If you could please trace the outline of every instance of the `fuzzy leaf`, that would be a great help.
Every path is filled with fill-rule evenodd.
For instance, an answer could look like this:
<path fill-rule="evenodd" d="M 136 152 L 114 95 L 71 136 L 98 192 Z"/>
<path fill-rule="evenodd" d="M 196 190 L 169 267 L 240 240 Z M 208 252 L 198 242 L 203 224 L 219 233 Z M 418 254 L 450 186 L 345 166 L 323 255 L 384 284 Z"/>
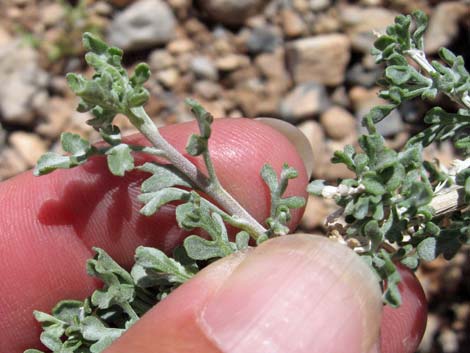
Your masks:
<path fill-rule="evenodd" d="M 36 176 L 44 175 L 52 172 L 57 169 L 65 169 L 69 168 L 73 166 L 68 156 L 63 156 L 53 152 L 48 152 L 43 155 L 39 159 L 33 173 Z"/>
<path fill-rule="evenodd" d="M 169 203 L 174 201 L 187 200 L 189 197 L 189 192 L 187 191 L 171 187 L 168 187 L 155 192 L 151 192 L 140 195 L 138 197 L 139 200 L 145 203 L 145 207 L 141 208 L 140 213 L 144 215 L 149 216 L 155 213 L 163 206 Z"/>
<path fill-rule="evenodd" d="M 63 150 L 70 153 L 76 157 L 85 156 L 91 148 L 91 146 L 89 142 L 83 139 L 79 135 L 66 132 L 61 134 L 61 143 Z"/>
<path fill-rule="evenodd" d="M 118 338 L 124 333 L 125 329 L 112 328 L 106 327 L 97 317 L 89 316 L 83 320 L 82 325 L 82 332 L 84 338 L 95 343 L 90 346 L 90 353 L 100 353 L 106 349 L 112 342 Z"/>
<path fill-rule="evenodd" d="M 201 155 L 203 153 L 208 150 L 208 144 L 207 139 L 193 133 L 190 137 L 186 146 L 186 150 L 190 155 L 195 156 Z"/>
<path fill-rule="evenodd" d="M 322 192 L 325 186 L 325 181 L 323 180 L 313 180 L 307 187 L 307 192 L 312 195 L 321 196 L 322 194 Z"/>
<path fill-rule="evenodd" d="M 276 173 L 272 167 L 268 164 L 264 164 L 261 171 L 261 175 L 264 181 L 269 188 L 270 192 L 272 193 L 276 192 L 276 191 L 278 187 L 278 179 Z"/>
<path fill-rule="evenodd" d="M 236 245 L 238 250 L 242 250 L 248 248 L 249 244 L 250 237 L 248 233 L 244 231 L 240 231 L 242 232 L 237 233 L 236 238 Z"/>
<path fill-rule="evenodd" d="M 184 239 L 184 246 L 188 256 L 195 260 L 207 260 L 213 258 L 225 257 L 225 253 L 216 242 L 207 240 L 195 235 L 192 235 Z"/>
<path fill-rule="evenodd" d="M 170 165 L 160 165 L 153 163 L 146 162 L 144 165 L 137 167 L 138 170 L 146 172 L 153 174 L 153 175 L 144 181 L 141 186 L 142 193 L 156 192 L 168 187 L 181 186 L 190 188 L 191 184 L 189 180 L 180 172 L 177 169 Z"/>
<path fill-rule="evenodd" d="M 105 141 L 109 144 L 113 146 L 121 144 L 121 135 L 120 130 L 117 126 L 113 125 L 107 125 L 105 126 L 104 126 L 99 129 L 100 135 L 103 139 Z"/>
<path fill-rule="evenodd" d="M 130 171 L 134 168 L 134 159 L 131 153 L 130 147 L 126 144 L 122 144 L 122 143 L 113 147 L 106 152 L 108 165 L 109 169 L 112 174 L 119 176 L 124 176 L 125 172 Z"/>
<path fill-rule="evenodd" d="M 438 255 L 436 250 L 437 244 L 436 238 L 432 237 L 427 237 L 419 243 L 417 247 L 417 251 L 419 258 L 425 261 L 430 261 L 434 260 L 437 256 Z"/>
<path fill-rule="evenodd" d="M 135 257 L 137 266 L 140 266 L 147 271 L 150 271 L 166 278 L 171 283 L 176 283 L 178 284 L 183 283 L 191 278 L 195 274 L 180 263 L 164 254 L 163 252 L 155 248 L 139 246 L 136 250 L 136 254 Z"/>

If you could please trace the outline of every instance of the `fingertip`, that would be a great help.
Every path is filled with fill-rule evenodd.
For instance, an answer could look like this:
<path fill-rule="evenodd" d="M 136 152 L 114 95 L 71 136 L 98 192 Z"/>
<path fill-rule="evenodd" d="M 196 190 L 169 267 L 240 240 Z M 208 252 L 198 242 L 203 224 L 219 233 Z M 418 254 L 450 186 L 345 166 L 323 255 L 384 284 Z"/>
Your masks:
<path fill-rule="evenodd" d="M 409 269 L 399 266 L 400 274 L 402 278 L 399 288 L 402 298 L 402 305 L 398 308 L 393 308 L 389 306 L 384 307 L 383 317 L 381 327 L 381 345 L 382 353 L 412 353 L 416 351 L 423 336 L 426 325 L 427 311 L 427 303 L 424 292 L 419 282 L 413 273 Z"/>
<path fill-rule="evenodd" d="M 357 353 L 368 352 L 378 338 L 381 309 L 380 291 L 367 266 L 350 250 L 325 238 L 309 235 L 291 235 L 270 240 L 247 254 L 240 254 L 215 262 L 187 283 L 178 289 L 148 313 L 106 352 L 113 353 L 126 351 L 151 352 L 211 352 L 237 353 L 241 352 L 340 353 Z"/>

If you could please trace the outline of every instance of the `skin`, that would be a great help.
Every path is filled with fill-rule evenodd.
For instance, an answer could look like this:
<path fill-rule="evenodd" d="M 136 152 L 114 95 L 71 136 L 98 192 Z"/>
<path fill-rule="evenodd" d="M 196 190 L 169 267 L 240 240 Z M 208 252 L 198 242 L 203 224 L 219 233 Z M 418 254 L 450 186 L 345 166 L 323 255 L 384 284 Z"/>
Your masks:
<path fill-rule="evenodd" d="M 291 235 L 269 241 L 258 248 L 216 262 L 185 284 L 154 308 L 109 348 L 106 352 L 258 352 L 378 352 L 389 353 L 414 353 L 423 333 L 426 319 L 426 306 L 422 289 L 412 273 L 403 270 L 402 292 L 404 303 L 400 309 L 382 308 L 379 289 L 370 272 L 353 252 L 326 239 L 309 235 Z M 70 170 L 60 171 L 38 178 L 27 172 L 0 184 L 0 205 L 4 206 L 0 215 L 0 293 L 0 345 L 2 351 L 16 353 L 32 347 L 41 347 L 38 340 L 40 329 L 32 315 L 33 310 L 49 311 L 58 300 L 68 298 L 83 299 L 100 284 L 86 275 L 84 262 L 93 255 L 91 246 L 102 247 L 123 266 L 130 267 L 135 248 L 139 245 L 154 246 L 169 252 L 185 235 L 175 226 L 174 207 L 167 207 L 151 218 L 138 214 L 141 204 L 136 198 L 145 173 L 133 172 L 121 178 L 110 175 L 102 158 L 97 158 L 83 166 Z M 258 122 L 236 119 L 218 119 L 214 124 L 210 147 L 215 166 L 222 184 L 258 220 L 264 220 L 269 212 L 269 193 L 258 173 L 266 162 L 279 171 L 285 161 L 299 171 L 299 177 L 290 183 L 286 195 L 305 196 L 307 177 L 303 163 L 292 144 L 280 133 Z M 161 132 L 174 146 L 183 151 L 189 134 L 197 130 L 194 123 L 164 127 Z M 289 227 L 293 230 L 301 218 L 301 211 L 295 211 Z M 191 159 L 202 168 L 201 159 Z M 143 142 L 139 136 L 133 136 L 131 140 Z"/>

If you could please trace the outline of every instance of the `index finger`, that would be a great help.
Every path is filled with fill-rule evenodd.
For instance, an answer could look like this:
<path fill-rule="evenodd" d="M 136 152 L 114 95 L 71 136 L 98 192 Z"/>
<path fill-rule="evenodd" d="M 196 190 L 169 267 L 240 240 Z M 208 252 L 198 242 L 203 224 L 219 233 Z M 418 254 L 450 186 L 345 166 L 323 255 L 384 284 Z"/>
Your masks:
<path fill-rule="evenodd" d="M 173 207 L 166 207 L 153 217 L 144 217 L 137 212 L 142 206 L 136 199 L 141 181 L 147 175 L 137 172 L 128 173 L 124 178 L 111 176 L 102 158 L 97 158 L 74 170 L 59 171 L 40 178 L 34 178 L 30 172 L 21 175 L 0 185 L 0 203 L 5 207 L 0 216 L 1 267 L 0 328 L 0 341 L 4 349 L 15 352 L 36 344 L 38 335 L 32 314 L 33 309 L 48 311 L 58 300 L 66 298 L 83 298 L 90 294 L 96 284 L 86 273 L 84 263 L 91 255 L 91 246 L 103 247 L 115 260 L 127 267 L 131 264 L 134 250 L 139 245 L 154 246 L 169 251 L 181 240 L 182 233 L 175 223 Z M 222 185 L 258 220 L 264 220 L 269 215 L 269 191 L 258 174 L 264 163 L 269 163 L 279 172 L 283 163 L 287 163 L 299 171 L 299 177 L 290 183 L 286 195 L 304 196 L 307 177 L 303 163 L 293 145 L 279 132 L 261 123 L 245 119 L 221 119 L 214 122 L 210 145 L 213 160 Z M 166 127 L 160 131 L 178 150 L 183 151 L 188 136 L 197 130 L 194 122 Z M 302 214 L 298 211 L 293 213 L 292 224 L 296 224 Z M 200 159 L 193 159 L 196 165 L 202 166 Z"/>

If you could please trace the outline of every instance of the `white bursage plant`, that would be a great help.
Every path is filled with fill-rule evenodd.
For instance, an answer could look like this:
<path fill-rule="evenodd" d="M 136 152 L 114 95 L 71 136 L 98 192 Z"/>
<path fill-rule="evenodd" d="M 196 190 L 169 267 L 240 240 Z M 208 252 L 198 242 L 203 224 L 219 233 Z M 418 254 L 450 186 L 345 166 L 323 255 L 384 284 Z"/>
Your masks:
<path fill-rule="evenodd" d="M 203 229 L 209 238 L 191 235 L 169 256 L 154 248 L 139 246 L 135 253 L 135 264 L 129 273 L 101 249 L 95 248 L 96 256 L 87 263 L 88 274 L 104 281 L 104 286 L 84 301 L 63 300 L 54 307 L 51 314 L 35 312 L 35 316 L 42 326 L 41 342 L 54 353 L 100 353 L 153 306 L 211 262 L 248 247 L 251 238 L 255 245 L 275 236 L 288 236 L 291 210 L 305 206 L 305 200 L 300 197 L 283 197 L 289 181 L 297 176 L 297 171 L 285 164 L 278 177 L 271 166 L 265 164 L 260 173 L 271 193 L 271 208 L 269 218 L 261 225 L 220 184 L 211 159 L 208 146 L 213 118 L 202 106 L 190 99 L 186 101 L 197 120 L 200 132 L 190 137 L 185 150 L 192 156 L 202 156 L 206 167 L 207 176 L 164 139 L 143 108 L 150 95 L 143 86 L 150 74 L 147 64 L 139 64 L 130 78 L 121 64 L 122 51 L 108 45 L 87 32 L 83 41 L 87 51 L 86 62 L 97 71 L 91 80 L 71 73 L 67 77 L 70 87 L 80 98 L 78 110 L 82 112 L 90 111 L 95 117 L 87 122 L 98 131 L 106 144 L 95 147 L 77 135 L 65 133 L 61 136 L 62 147 L 68 154 L 64 156 L 50 152 L 40 158 L 34 175 L 43 175 L 58 169 L 79 166 L 95 155 L 105 155 L 111 174 L 122 176 L 135 169 L 151 174 L 141 185 L 142 214 L 152 216 L 164 205 L 177 200 L 176 219 L 178 226 L 186 230 Z M 440 51 L 441 62 L 427 60 L 423 50 L 423 35 L 428 21 L 423 13 L 417 12 L 412 16 L 398 16 L 394 24 L 376 40 L 373 52 L 377 61 L 386 65 L 380 96 L 388 100 L 389 104 L 373 108 L 362 121 L 368 132 L 359 138 L 360 151 L 349 145 L 334 154 L 332 163 L 343 163 L 356 174 L 355 178 L 342 180 L 337 186 L 329 186 L 319 179 L 309 184 L 308 193 L 334 199 L 340 208 L 327 219 L 329 237 L 350 247 L 368 263 L 382 285 L 384 302 L 395 307 L 402 303 L 397 285 L 400 281 L 397 262 L 415 270 L 421 261 L 429 261 L 441 254 L 450 259 L 470 238 L 470 159 L 457 160 L 447 169 L 435 162 L 423 161 L 422 150 L 434 141 L 452 140 L 465 158 L 470 154 L 470 104 L 469 99 L 470 77 L 461 58 L 444 49 Z M 397 152 L 387 147 L 383 138 L 377 133 L 375 125 L 403 102 L 414 98 L 433 99 L 439 94 L 448 95 L 461 108 L 452 114 L 437 106 L 426 113 L 425 122 L 430 126 L 411 138 L 402 150 Z M 113 121 L 117 113 L 124 114 L 153 146 L 147 147 L 125 143 Z M 156 157 L 153 162 L 136 165 L 132 152 L 145 153 Z M 226 224 L 239 230 L 233 242 L 229 239 Z M 210 196 L 214 203 L 202 197 L 201 193 Z M 30 348 L 26 353 L 41 353 Z"/>

